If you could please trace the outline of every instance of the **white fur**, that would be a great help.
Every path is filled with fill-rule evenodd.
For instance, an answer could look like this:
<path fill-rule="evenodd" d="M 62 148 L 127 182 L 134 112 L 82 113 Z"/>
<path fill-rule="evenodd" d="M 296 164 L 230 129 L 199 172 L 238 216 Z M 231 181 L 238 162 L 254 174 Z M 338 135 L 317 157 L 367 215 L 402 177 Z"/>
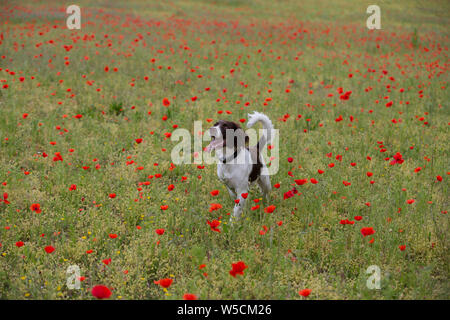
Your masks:
<path fill-rule="evenodd" d="M 271 121 L 265 114 L 261 113 L 255 111 L 253 114 L 248 114 L 249 120 L 247 124 L 248 129 L 249 128 L 253 127 L 256 123 L 260 121 L 262 123 L 263 127 L 263 134 L 259 141 L 259 145 L 261 149 L 263 147 L 267 144 L 265 143 L 270 143 L 272 139 L 272 130 L 274 129 Z"/>
<path fill-rule="evenodd" d="M 222 163 L 223 159 L 229 159 L 233 157 L 234 149 L 225 148 L 225 155 L 222 148 L 215 149 L 215 156 L 219 159 L 217 167 L 217 174 L 219 178 L 226 186 L 232 199 L 239 199 L 239 203 L 235 205 L 232 218 L 239 219 L 242 213 L 246 200 L 241 195 L 248 192 L 250 186 L 249 177 L 252 171 L 252 166 L 254 162 L 249 151 L 245 148 L 241 149 L 235 159 Z M 259 149 L 262 150 L 265 145 L 271 142 L 273 126 L 271 121 L 266 115 L 257 112 L 248 115 L 249 119 L 247 126 L 250 128 L 258 122 L 262 123 L 264 131 L 259 141 Z M 262 174 L 267 171 L 263 157 L 259 154 L 260 162 L 262 163 L 261 174 L 256 181 L 264 195 L 264 199 L 268 200 L 269 193 L 271 190 L 270 176 Z M 214 127 L 215 132 L 221 132 Z"/>

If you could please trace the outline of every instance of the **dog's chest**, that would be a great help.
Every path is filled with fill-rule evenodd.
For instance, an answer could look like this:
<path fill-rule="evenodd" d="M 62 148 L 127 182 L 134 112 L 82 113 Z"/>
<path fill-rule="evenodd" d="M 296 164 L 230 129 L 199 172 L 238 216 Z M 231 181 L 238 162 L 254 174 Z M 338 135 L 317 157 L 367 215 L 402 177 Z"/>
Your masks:
<path fill-rule="evenodd" d="M 225 183 L 233 181 L 234 174 L 232 170 L 230 170 L 229 166 L 227 166 L 223 164 L 219 164 L 217 168 L 217 173 L 219 180 Z"/>
<path fill-rule="evenodd" d="M 220 163 L 217 167 L 217 173 L 219 180 L 225 184 L 232 189 L 236 189 L 240 186 L 244 186 L 247 185 L 249 172 L 248 171 L 249 165 L 225 164 Z"/>

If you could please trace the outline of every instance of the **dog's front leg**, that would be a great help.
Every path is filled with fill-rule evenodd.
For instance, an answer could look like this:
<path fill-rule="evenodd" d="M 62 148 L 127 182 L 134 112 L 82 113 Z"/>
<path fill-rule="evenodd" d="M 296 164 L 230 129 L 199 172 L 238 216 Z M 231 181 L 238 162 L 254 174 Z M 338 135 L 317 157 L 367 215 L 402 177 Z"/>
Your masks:
<path fill-rule="evenodd" d="M 233 217 L 231 217 L 231 220 L 238 220 L 240 217 L 244 208 L 246 199 L 241 195 L 243 194 L 247 194 L 248 196 L 248 190 L 246 189 L 239 189 L 237 190 L 238 198 L 239 202 L 235 204 L 234 210 Z"/>
<path fill-rule="evenodd" d="M 233 201 L 235 200 L 237 196 L 236 194 L 230 187 L 226 186 L 230 196 Z"/>

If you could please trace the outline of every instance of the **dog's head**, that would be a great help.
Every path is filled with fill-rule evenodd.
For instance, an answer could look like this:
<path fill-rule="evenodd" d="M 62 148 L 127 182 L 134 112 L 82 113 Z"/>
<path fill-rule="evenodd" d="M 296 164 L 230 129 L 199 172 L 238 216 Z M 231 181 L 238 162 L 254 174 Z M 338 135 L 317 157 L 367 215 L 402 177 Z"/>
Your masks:
<path fill-rule="evenodd" d="M 209 129 L 209 131 L 211 138 L 211 143 L 207 146 L 205 151 L 210 152 L 215 149 L 222 148 L 233 148 L 236 150 L 243 148 L 248 141 L 248 137 L 243 130 L 240 125 L 234 122 L 224 120 L 220 120 L 214 124 L 214 126 Z"/>

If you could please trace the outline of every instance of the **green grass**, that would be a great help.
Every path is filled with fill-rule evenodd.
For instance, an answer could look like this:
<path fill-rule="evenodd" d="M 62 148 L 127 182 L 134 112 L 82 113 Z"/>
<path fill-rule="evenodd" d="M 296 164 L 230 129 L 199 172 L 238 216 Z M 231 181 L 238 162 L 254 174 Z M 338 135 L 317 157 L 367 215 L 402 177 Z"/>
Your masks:
<path fill-rule="evenodd" d="M 303 288 L 313 289 L 308 299 L 449 299 L 448 178 L 449 131 L 448 90 L 448 1 L 380 1 L 382 30 L 368 31 L 365 26 L 367 1 L 164 1 L 93 2 L 77 1 L 82 9 L 82 30 L 67 30 L 59 1 L 24 1 L 18 10 L 12 2 L 1 3 L 2 38 L 0 49 L 0 193 L 8 193 L 9 204 L 0 201 L 0 299 L 93 299 L 90 289 L 99 283 L 112 288 L 112 299 L 181 299 L 185 293 L 193 293 L 200 299 L 305 299 L 297 293 Z M 261 195 L 257 187 L 251 190 L 243 219 L 231 226 L 227 223 L 234 203 L 217 177 L 215 164 L 199 169 L 196 164 L 172 165 L 171 150 L 177 144 L 164 135 L 175 130 L 174 125 L 194 133 L 194 121 L 200 120 L 205 131 L 211 124 L 207 119 L 239 120 L 254 110 L 266 113 L 279 131 L 279 172 L 271 178 L 272 185 L 280 183 L 272 192 L 270 202 L 251 210 Z M 68 266 L 79 265 L 84 280 L 79 291 L 66 287 Z M 373 264 L 381 268 L 381 290 L 368 290 L 366 269 Z M 243 260 L 249 268 L 235 278 L 230 276 L 231 264 Z M 166 290 L 153 283 L 162 278 L 173 278 L 173 284 Z M 220 233 L 212 231 L 206 220 L 220 219 Z M 319 184 L 296 185 L 294 179 L 317 179 Z M 300 194 L 284 200 L 283 195 L 295 185 Z M 403 164 L 389 165 L 397 151 L 403 155 Z M 360 229 L 372 226 L 376 233 L 363 238 Z M 352 92 L 348 100 L 341 100 L 337 88 Z M 43 211 L 39 215 L 29 209 L 33 203 L 39 203 Z M 209 213 L 211 203 L 220 203 L 223 208 Z M 263 212 L 268 204 L 277 206 L 272 214 Z M 43 248 L 51 244 L 56 250 L 48 255 Z M 169 107 L 162 106 L 164 97 L 172 101 Z M 344 219 L 355 221 L 353 225 L 339 224 Z M 58 151 L 64 161 L 52 161 Z M 214 198 L 209 192 L 216 189 L 221 192 Z M 165 228 L 163 236 L 155 233 L 158 228 Z M 269 229 L 263 236 L 259 232 L 265 226 Z M 23 241 L 26 245 L 17 248 L 16 241 Z M 102 260 L 111 258 L 111 264 L 105 265 Z"/>

